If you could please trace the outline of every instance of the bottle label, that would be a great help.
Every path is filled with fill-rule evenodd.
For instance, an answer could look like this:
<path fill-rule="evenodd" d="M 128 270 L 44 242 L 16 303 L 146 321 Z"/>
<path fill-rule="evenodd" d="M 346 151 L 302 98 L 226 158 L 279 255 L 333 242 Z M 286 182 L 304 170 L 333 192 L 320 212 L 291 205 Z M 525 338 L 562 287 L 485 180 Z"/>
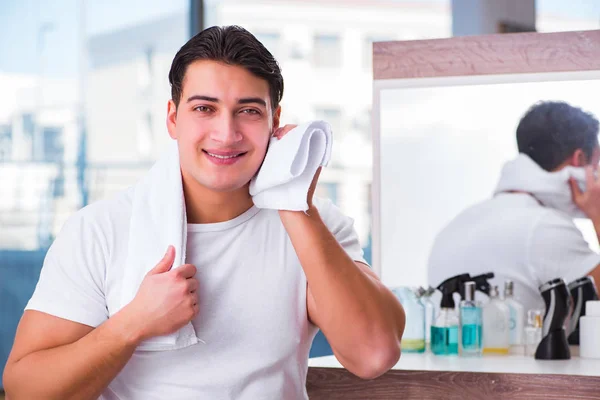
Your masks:
<path fill-rule="evenodd" d="M 516 328 L 517 328 L 516 318 L 517 318 L 516 314 L 516 310 L 514 307 L 510 306 L 509 308 L 510 312 L 509 326 L 510 332 L 510 344 L 512 345 L 516 344 L 517 338 L 517 332 Z"/>

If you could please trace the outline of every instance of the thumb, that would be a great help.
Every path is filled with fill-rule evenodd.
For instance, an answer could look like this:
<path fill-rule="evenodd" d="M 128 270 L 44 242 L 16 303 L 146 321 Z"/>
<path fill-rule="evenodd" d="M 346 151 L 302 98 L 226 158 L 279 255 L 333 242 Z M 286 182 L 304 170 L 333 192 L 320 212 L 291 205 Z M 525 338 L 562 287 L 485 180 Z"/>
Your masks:
<path fill-rule="evenodd" d="M 583 194 L 576 180 L 572 177 L 569 179 L 569 183 L 571 188 L 573 202 L 576 204 L 579 204 L 579 201 Z"/>
<path fill-rule="evenodd" d="M 163 273 L 168 272 L 172 268 L 175 258 L 175 251 L 174 246 L 170 245 L 167 250 L 164 256 L 154 268 L 147 274 L 151 275 Z"/>

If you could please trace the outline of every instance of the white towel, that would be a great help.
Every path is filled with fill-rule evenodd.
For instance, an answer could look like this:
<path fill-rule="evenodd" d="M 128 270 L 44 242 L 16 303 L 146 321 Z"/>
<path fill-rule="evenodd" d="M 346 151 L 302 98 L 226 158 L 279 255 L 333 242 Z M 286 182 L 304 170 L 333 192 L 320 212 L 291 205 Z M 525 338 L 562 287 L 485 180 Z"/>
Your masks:
<path fill-rule="evenodd" d="M 585 169 L 567 166 L 560 170 L 555 172 L 549 172 L 543 169 L 528 156 L 522 153 L 514 159 L 506 163 L 503 167 L 498 185 L 495 190 L 495 194 L 511 191 L 521 191 L 530 193 L 545 206 L 562 211 L 574 218 L 587 218 L 583 212 L 574 204 L 569 182 L 569 178 L 574 177 L 582 190 L 585 191 Z"/>
<path fill-rule="evenodd" d="M 260 170 L 250 183 L 250 191 L 254 204 L 259 208 L 279 210 L 302 211 L 308 210 L 307 197 L 308 191 L 317 170 L 321 166 L 326 166 L 331 158 L 332 136 L 330 125 L 323 121 L 316 121 L 297 126 L 280 139 L 272 138 L 265 158 Z"/>
<path fill-rule="evenodd" d="M 134 187 L 134 194 L 130 224 L 127 260 L 125 265 L 121 296 L 121 308 L 133 300 L 145 275 L 161 260 L 169 245 L 173 245 L 176 252 L 173 269 L 185 263 L 187 231 L 187 222 L 177 142 L 173 141 L 169 146 L 166 153 L 156 162 L 150 170 Z M 173 350 L 196 344 L 199 340 L 191 323 L 189 323 L 173 334 L 151 338 L 141 343 L 137 349 L 153 351 Z"/>

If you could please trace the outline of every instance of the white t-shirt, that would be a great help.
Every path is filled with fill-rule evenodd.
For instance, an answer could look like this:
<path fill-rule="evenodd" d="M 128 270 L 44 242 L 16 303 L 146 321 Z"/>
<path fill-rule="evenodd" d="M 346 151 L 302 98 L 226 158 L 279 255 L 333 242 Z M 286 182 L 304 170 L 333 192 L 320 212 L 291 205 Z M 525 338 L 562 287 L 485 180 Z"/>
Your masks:
<path fill-rule="evenodd" d="M 198 271 L 200 312 L 193 321 L 198 337 L 205 342 L 176 351 L 137 351 L 101 396 L 102 400 L 203 399 L 307 399 L 305 386 L 309 351 L 317 328 L 308 322 L 306 300 L 306 277 L 277 211 L 252 208 L 234 219 L 221 223 L 188 225 L 187 262 L 194 264 Z M 126 259 L 132 192 L 126 191 L 112 199 L 100 201 L 77 212 L 66 223 L 47 254 L 38 284 L 26 309 L 35 310 L 94 327 L 98 326 L 117 311 L 124 265 Z M 364 262 L 352 219 L 345 216 L 329 201 L 316 200 L 316 204 L 323 220 L 353 260 Z"/>
<path fill-rule="evenodd" d="M 490 282 L 503 291 L 505 279 L 514 281 L 514 297 L 523 304 L 526 310 L 536 308 L 543 310 L 545 306 L 538 289 L 540 285 L 555 278 L 562 278 L 568 283 L 589 273 L 600 263 L 600 256 L 592 251 L 573 221 L 567 214 L 554 209 L 541 206 L 532 196 L 524 193 L 502 193 L 493 198 L 468 209 L 455 218 L 436 238 L 430 256 L 428 268 L 429 284 L 435 287 L 447 278 L 463 273 L 469 273 L 473 276 L 492 271 L 496 277 Z"/>

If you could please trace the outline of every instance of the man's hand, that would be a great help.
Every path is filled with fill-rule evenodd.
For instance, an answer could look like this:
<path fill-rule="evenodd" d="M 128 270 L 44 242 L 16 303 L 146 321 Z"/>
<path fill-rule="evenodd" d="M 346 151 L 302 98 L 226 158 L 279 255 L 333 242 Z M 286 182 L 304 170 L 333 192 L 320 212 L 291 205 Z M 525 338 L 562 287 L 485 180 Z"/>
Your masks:
<path fill-rule="evenodd" d="M 196 266 L 189 264 L 185 264 L 171 271 L 175 256 L 175 249 L 170 245 L 164 257 L 145 277 L 133 301 L 127 305 L 127 313 L 136 321 L 139 328 L 138 334 L 140 341 L 157 336 L 165 335 L 175 332 L 193 319 L 199 311 L 197 290 L 199 285 L 198 281 L 194 278 L 196 271 Z"/>
<path fill-rule="evenodd" d="M 313 206 L 313 198 L 315 193 L 322 167 L 319 167 L 316 172 L 312 182 L 311 183 L 307 196 L 307 203 L 310 210 Z M 289 124 L 274 130 L 273 137 L 280 139 L 285 136 L 288 132 L 298 126 L 293 124 Z"/>
<path fill-rule="evenodd" d="M 280 139 L 288 133 L 288 132 L 297 127 L 297 125 L 295 124 L 287 124 L 287 125 L 277 128 L 273 133 L 273 137 Z"/>
<path fill-rule="evenodd" d="M 593 168 L 589 165 L 586 169 L 586 188 L 585 192 L 582 192 L 574 178 L 570 178 L 570 185 L 574 203 L 596 224 L 600 224 L 600 181 L 596 179 Z"/>

